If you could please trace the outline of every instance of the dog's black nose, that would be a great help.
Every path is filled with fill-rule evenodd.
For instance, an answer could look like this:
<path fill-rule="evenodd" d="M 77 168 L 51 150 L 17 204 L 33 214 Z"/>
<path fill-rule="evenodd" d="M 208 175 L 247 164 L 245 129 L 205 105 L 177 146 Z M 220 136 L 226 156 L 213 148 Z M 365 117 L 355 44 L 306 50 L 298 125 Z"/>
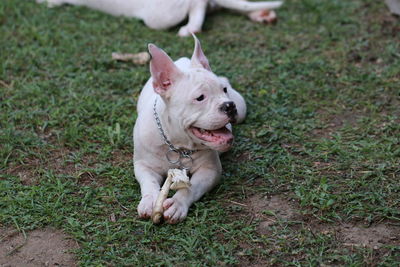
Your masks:
<path fill-rule="evenodd" d="M 233 119 L 237 114 L 237 111 L 235 103 L 232 101 L 226 101 L 228 102 L 224 102 L 220 107 L 220 110 L 227 115 L 228 115 L 228 117 Z"/>

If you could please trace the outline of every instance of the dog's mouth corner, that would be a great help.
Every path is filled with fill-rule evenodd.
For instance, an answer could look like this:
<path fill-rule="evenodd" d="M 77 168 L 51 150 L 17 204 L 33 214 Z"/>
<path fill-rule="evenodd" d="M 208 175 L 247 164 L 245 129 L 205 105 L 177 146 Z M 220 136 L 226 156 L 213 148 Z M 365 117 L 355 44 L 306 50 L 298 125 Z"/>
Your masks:
<path fill-rule="evenodd" d="M 194 126 L 192 126 L 189 128 L 193 135 L 197 138 L 208 143 L 210 143 L 214 146 L 224 146 L 229 145 L 229 146 L 233 143 L 234 137 L 232 133 L 227 127 L 227 125 L 217 129 L 212 129 L 212 130 L 201 128 Z"/>

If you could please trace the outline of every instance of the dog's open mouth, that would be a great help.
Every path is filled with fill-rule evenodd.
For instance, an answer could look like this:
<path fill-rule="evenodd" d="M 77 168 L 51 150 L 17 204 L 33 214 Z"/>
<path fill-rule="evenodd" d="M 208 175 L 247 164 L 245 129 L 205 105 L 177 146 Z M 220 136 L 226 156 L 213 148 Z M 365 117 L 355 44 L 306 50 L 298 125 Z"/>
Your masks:
<path fill-rule="evenodd" d="M 226 144 L 230 144 L 232 143 L 234 138 L 232 132 L 225 126 L 218 129 L 212 130 L 208 130 L 192 126 L 191 128 L 190 128 L 193 134 L 198 138 L 204 141 L 212 143 L 218 145 Z"/>

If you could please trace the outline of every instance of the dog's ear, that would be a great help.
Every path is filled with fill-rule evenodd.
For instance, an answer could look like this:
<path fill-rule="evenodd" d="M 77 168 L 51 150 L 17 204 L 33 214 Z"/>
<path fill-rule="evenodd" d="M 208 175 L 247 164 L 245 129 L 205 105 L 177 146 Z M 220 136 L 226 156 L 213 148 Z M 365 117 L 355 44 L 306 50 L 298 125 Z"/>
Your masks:
<path fill-rule="evenodd" d="M 211 69 L 208 60 L 204 54 L 202 50 L 200 42 L 194 34 L 192 34 L 193 37 L 195 41 L 195 45 L 193 54 L 191 60 L 191 66 L 194 67 L 202 67 L 210 71 L 211 71 Z"/>
<path fill-rule="evenodd" d="M 153 44 L 149 44 L 148 47 L 149 52 L 151 55 L 150 69 L 151 75 L 153 79 L 153 85 L 155 92 L 163 96 L 169 90 L 172 85 L 183 73 L 179 70 L 171 59 L 164 51 Z"/>

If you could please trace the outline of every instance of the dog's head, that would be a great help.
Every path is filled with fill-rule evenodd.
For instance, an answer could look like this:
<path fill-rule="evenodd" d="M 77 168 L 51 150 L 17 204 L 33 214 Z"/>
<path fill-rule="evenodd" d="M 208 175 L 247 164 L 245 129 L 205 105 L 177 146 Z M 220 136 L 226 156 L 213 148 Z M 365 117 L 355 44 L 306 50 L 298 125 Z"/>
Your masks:
<path fill-rule="evenodd" d="M 227 80 L 216 76 L 211 70 L 209 63 L 202 50 L 199 40 L 194 35 L 195 45 L 189 68 L 184 70 L 178 68 L 171 59 L 164 51 L 152 44 L 149 45 L 149 51 L 152 57 L 150 68 L 154 91 L 160 95 L 166 104 L 167 112 L 179 131 L 183 131 L 195 144 L 205 146 L 212 149 L 223 152 L 229 149 L 233 141 L 233 136 L 231 130 L 227 128 L 228 124 L 235 121 L 237 117 L 237 112 L 235 104 L 228 96 L 228 90 L 231 90 Z"/>

